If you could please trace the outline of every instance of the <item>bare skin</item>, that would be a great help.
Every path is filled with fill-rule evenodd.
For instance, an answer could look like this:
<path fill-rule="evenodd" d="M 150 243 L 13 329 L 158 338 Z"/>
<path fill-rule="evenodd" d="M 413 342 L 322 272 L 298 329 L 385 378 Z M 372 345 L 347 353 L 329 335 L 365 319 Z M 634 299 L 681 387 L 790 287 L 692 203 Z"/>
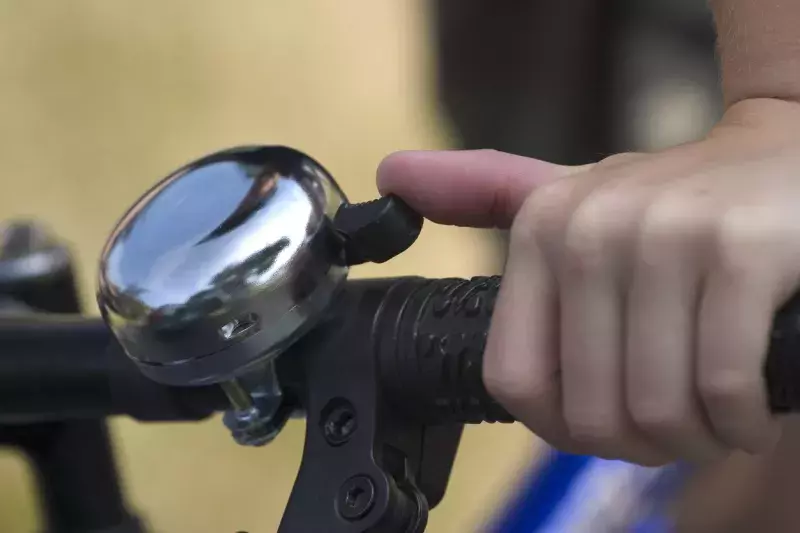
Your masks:
<path fill-rule="evenodd" d="M 791 442 L 800 442 L 796 429 L 780 439 L 786 424 L 768 412 L 761 372 L 773 313 L 791 295 L 800 290 L 800 46 L 800 3 L 771 0 L 712 0 L 718 30 L 726 113 L 718 125 L 702 140 L 653 154 L 621 154 L 589 166 L 567 167 L 496 152 L 407 152 L 390 155 L 380 166 L 377 179 L 382 192 L 400 194 L 430 220 L 450 225 L 511 228 L 510 250 L 485 356 L 484 379 L 491 393 L 529 429 L 559 449 L 653 465 L 682 460 L 707 465 L 705 485 L 737 479 L 728 496 L 742 496 L 736 511 L 755 516 L 760 505 L 750 487 L 761 487 L 787 459 Z"/>

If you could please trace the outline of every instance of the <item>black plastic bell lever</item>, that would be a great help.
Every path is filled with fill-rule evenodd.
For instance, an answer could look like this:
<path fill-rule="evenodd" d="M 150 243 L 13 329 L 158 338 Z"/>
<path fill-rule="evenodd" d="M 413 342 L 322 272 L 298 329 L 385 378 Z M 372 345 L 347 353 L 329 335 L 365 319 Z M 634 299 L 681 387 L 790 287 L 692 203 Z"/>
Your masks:
<path fill-rule="evenodd" d="M 344 204 L 338 210 L 334 219 L 334 226 L 344 240 L 343 250 L 347 265 L 356 265 L 368 262 L 383 263 L 402 253 L 414 243 L 419 235 L 423 226 L 423 217 L 396 195 L 389 195 L 372 201 L 356 204 Z"/>

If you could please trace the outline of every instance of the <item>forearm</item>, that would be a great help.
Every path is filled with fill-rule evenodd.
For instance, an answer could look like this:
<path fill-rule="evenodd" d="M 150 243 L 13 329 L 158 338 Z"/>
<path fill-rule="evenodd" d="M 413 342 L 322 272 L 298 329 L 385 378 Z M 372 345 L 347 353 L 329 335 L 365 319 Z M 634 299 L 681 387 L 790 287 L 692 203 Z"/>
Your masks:
<path fill-rule="evenodd" d="M 726 107 L 742 100 L 756 98 L 774 98 L 800 102 L 800 1 L 792 0 L 709 0 L 715 16 L 718 38 L 718 45 L 722 71 L 722 81 Z"/>

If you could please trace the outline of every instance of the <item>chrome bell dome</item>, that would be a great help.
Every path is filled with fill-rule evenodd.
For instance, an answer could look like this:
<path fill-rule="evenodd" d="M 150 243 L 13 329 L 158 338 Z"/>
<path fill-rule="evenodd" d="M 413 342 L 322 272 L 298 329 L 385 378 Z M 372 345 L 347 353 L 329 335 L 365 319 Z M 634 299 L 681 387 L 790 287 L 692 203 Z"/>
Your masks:
<path fill-rule="evenodd" d="M 312 325 L 345 281 L 348 271 L 341 234 L 334 227 L 335 214 L 348 200 L 329 173 L 317 162 L 297 150 L 279 146 L 251 146 L 220 151 L 193 162 L 172 173 L 140 198 L 119 222 L 101 254 L 98 297 L 101 313 L 126 351 L 147 376 L 159 382 L 176 385 L 196 385 L 226 381 L 253 365 L 271 359 Z"/>

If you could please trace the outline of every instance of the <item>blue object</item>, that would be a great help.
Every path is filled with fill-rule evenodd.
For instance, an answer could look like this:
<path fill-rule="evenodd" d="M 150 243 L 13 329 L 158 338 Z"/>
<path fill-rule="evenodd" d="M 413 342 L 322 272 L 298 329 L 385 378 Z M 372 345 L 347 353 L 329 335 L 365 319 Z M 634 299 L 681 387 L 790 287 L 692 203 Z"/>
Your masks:
<path fill-rule="evenodd" d="M 518 498 L 511 502 L 505 516 L 501 518 L 495 529 L 495 533 L 534 533 L 548 521 L 569 490 L 575 479 L 592 458 L 585 456 L 549 452 L 542 469 L 533 471 L 522 493 Z"/>
<path fill-rule="evenodd" d="M 685 480 L 688 470 L 684 465 L 679 464 L 658 468 L 647 468 L 623 462 L 557 452 L 549 449 L 540 466 L 534 470 L 524 482 L 521 493 L 513 499 L 491 529 L 492 533 L 565 533 L 590 531 L 600 533 L 626 531 L 633 533 L 671 533 L 673 528 L 667 512 L 667 505 Z"/>

